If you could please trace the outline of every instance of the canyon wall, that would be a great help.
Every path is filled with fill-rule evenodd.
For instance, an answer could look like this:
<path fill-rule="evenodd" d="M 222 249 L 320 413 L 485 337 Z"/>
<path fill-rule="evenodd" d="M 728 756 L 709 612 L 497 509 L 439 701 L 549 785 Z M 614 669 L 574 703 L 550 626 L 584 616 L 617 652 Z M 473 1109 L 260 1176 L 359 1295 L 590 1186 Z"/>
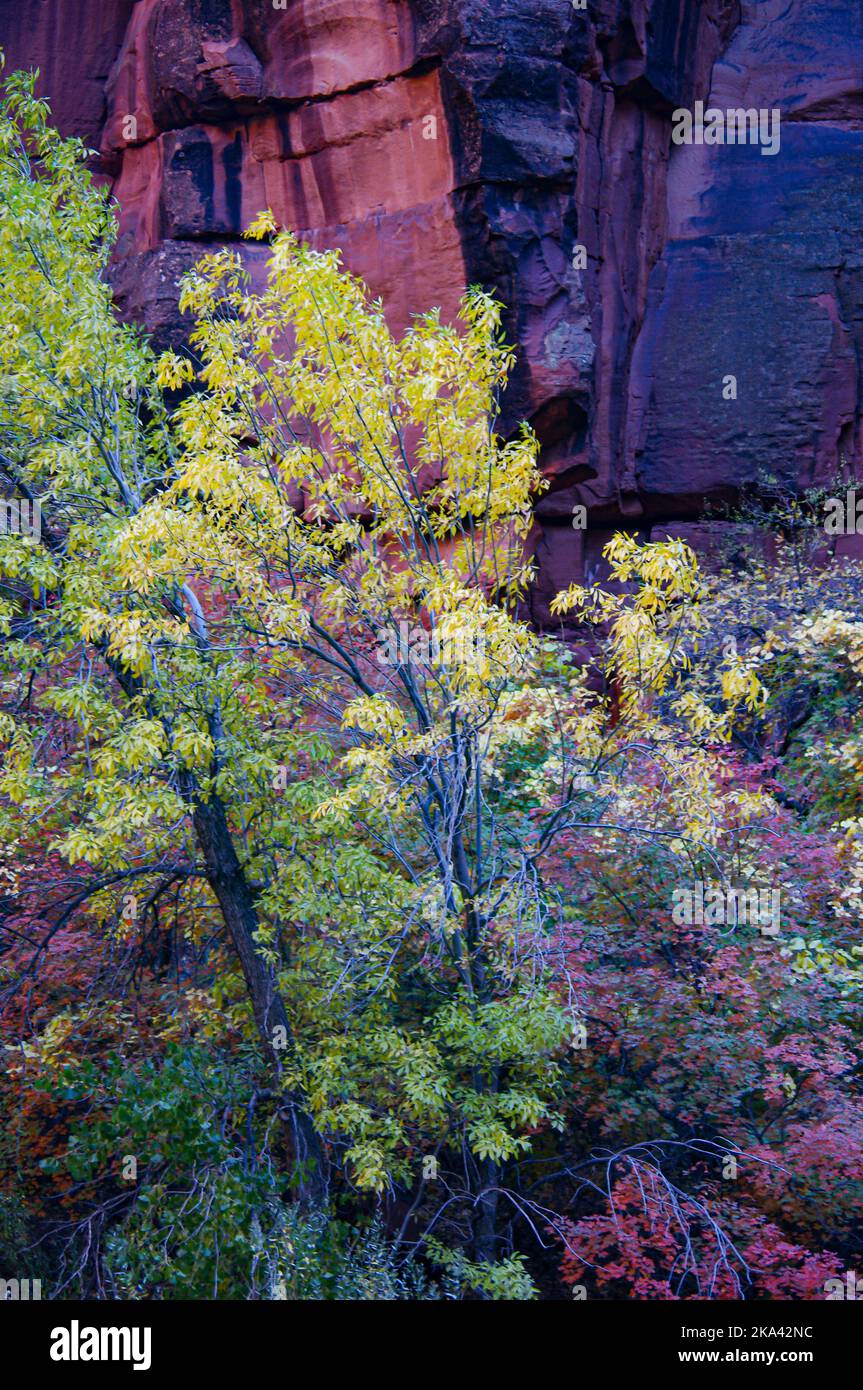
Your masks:
<path fill-rule="evenodd" d="M 506 423 L 532 420 L 551 487 L 537 507 L 534 618 L 547 622 L 549 595 L 575 577 L 599 572 L 602 544 L 620 522 L 644 534 L 678 532 L 709 546 L 711 526 L 698 520 L 751 481 L 796 488 L 858 469 L 863 445 L 863 2 L 853 0 L 487 0 L 0 0 L 0 38 L 9 66 L 37 66 L 59 124 L 96 146 L 121 208 L 114 282 L 119 304 L 166 342 L 182 341 L 176 279 L 204 249 L 234 240 L 263 205 L 313 244 L 342 246 L 346 265 L 383 296 L 394 328 L 434 303 L 451 315 L 464 283 L 480 281 L 503 298 L 520 362 L 506 400 Z M 776 154 L 754 144 L 674 144 L 671 113 L 699 101 L 715 108 L 779 109 L 781 140 Z M 587 529 L 573 529 L 572 508 L 587 507 Z M 264 253 L 246 248 L 253 271 Z"/>

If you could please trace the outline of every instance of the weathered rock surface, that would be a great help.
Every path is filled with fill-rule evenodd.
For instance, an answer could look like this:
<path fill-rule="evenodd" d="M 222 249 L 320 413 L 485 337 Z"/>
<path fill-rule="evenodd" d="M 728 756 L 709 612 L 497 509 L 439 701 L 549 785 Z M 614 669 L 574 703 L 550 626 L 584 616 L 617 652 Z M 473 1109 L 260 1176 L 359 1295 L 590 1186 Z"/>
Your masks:
<path fill-rule="evenodd" d="M 861 282 L 863 210 L 863 6 L 836 0 L 770 0 L 744 7 L 743 19 L 713 71 L 710 105 L 721 109 L 778 107 L 782 114 L 780 151 L 771 157 L 750 146 L 682 146 L 672 156 L 668 185 L 668 240 L 651 278 L 645 324 L 633 356 L 625 465 L 647 499 L 671 499 L 694 511 L 704 493 L 732 487 L 755 474 L 772 475 L 789 484 L 831 480 L 843 455 L 856 462 L 861 453 Z M 737 377 L 737 400 L 723 400 L 722 381 L 728 374 Z"/>
<path fill-rule="evenodd" d="M 646 534 L 677 525 L 709 550 L 711 523 L 695 525 L 705 508 L 763 475 L 793 488 L 860 464 L 863 442 L 863 5 L 854 0 L 589 0 L 583 8 L 569 0 L 132 0 L 0 0 L 0 38 L 11 66 L 38 65 L 60 123 L 98 146 L 121 208 L 115 282 L 119 302 L 166 341 L 181 340 L 175 281 L 205 247 L 233 240 L 262 206 L 317 245 L 341 245 L 346 264 L 384 296 L 394 328 L 433 303 L 450 316 L 466 281 L 493 286 L 507 305 L 520 363 L 506 402 L 507 423 L 528 416 L 540 435 L 550 489 L 537 506 L 535 618 L 547 623 L 552 591 L 600 562 L 601 542 L 619 521 Z M 698 101 L 716 108 L 779 108 L 781 141 L 775 156 L 754 145 L 675 145 L 671 113 Z M 572 507 L 588 507 L 588 533 L 572 529 Z"/>

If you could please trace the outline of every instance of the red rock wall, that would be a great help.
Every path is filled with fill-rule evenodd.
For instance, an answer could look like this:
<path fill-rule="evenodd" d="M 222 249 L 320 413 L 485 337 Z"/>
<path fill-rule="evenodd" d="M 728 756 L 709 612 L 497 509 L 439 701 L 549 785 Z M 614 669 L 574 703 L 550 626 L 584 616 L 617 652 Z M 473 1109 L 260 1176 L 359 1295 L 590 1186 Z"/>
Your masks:
<path fill-rule="evenodd" d="M 233 240 L 263 205 L 315 244 L 342 246 L 347 264 L 384 297 L 395 328 L 432 303 L 450 314 L 467 280 L 493 285 L 509 307 L 509 328 L 519 345 L 519 368 L 506 402 L 510 421 L 527 415 L 539 433 L 552 489 L 538 505 L 536 619 L 547 620 L 549 593 L 583 571 L 596 572 L 603 542 L 621 520 L 644 533 L 696 522 L 707 502 L 730 496 L 748 479 L 773 474 L 791 487 L 833 475 L 843 458 L 855 467 L 863 450 L 863 5 L 854 0 L 590 0 L 583 10 L 564 0 L 169 0 L 0 0 L 0 38 L 11 65 L 39 65 L 60 124 L 99 146 L 122 210 L 115 279 L 119 303 L 168 342 L 181 339 L 175 281 L 206 245 Z M 753 147 L 672 145 L 671 112 L 702 99 L 718 106 L 782 108 L 781 152 L 769 158 Z M 586 535 L 570 525 L 576 502 L 589 508 Z M 722 381 L 737 377 L 737 400 L 723 400 Z M 577 246 L 586 248 L 586 268 L 572 265 Z"/>

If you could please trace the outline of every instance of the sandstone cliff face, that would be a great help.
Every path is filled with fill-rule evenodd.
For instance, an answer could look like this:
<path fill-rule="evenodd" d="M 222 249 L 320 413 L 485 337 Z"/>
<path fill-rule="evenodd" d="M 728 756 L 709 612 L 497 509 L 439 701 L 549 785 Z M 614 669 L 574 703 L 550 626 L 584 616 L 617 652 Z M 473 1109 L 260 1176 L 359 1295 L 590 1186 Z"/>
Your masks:
<path fill-rule="evenodd" d="M 262 205 L 315 245 L 341 245 L 347 265 L 384 296 L 394 328 L 433 303 L 450 315 L 466 281 L 494 286 L 509 308 L 509 330 L 519 344 L 519 369 L 506 401 L 508 420 L 532 419 L 552 486 L 537 508 L 535 618 L 546 621 L 550 592 L 598 565 L 604 539 L 619 521 L 646 533 L 693 522 L 706 506 L 762 473 L 801 485 L 860 462 L 863 434 L 863 4 L 855 0 L 589 0 L 583 9 L 569 0 L 65 0 L 0 0 L 0 37 L 11 65 L 39 65 L 60 124 L 98 145 L 122 211 L 115 277 L 119 303 L 168 342 L 183 337 L 176 307 L 176 279 L 204 247 L 233 240 Z M 768 157 L 756 146 L 672 144 L 672 112 L 700 100 L 719 108 L 780 108 L 781 149 Z M 576 502 L 589 509 L 586 534 L 570 525 Z M 736 378 L 736 399 L 725 399 L 727 377 Z"/>

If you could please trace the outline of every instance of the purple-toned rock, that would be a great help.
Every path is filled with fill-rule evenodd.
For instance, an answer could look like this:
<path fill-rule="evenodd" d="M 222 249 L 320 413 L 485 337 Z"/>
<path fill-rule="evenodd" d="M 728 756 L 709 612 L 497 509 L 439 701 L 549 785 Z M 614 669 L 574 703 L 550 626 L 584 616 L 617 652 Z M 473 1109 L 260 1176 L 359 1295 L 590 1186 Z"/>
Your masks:
<path fill-rule="evenodd" d="M 861 458 L 861 363 L 863 359 L 863 7 L 836 0 L 770 0 L 743 6 L 743 19 L 714 68 L 708 106 L 720 110 L 779 110 L 780 149 L 773 155 L 752 144 L 681 145 L 672 152 L 668 182 L 668 241 L 650 280 L 647 315 L 633 355 L 625 463 L 648 510 L 697 514 L 706 495 L 717 496 L 769 476 L 788 487 L 832 480 L 843 458 L 858 466 Z"/>

